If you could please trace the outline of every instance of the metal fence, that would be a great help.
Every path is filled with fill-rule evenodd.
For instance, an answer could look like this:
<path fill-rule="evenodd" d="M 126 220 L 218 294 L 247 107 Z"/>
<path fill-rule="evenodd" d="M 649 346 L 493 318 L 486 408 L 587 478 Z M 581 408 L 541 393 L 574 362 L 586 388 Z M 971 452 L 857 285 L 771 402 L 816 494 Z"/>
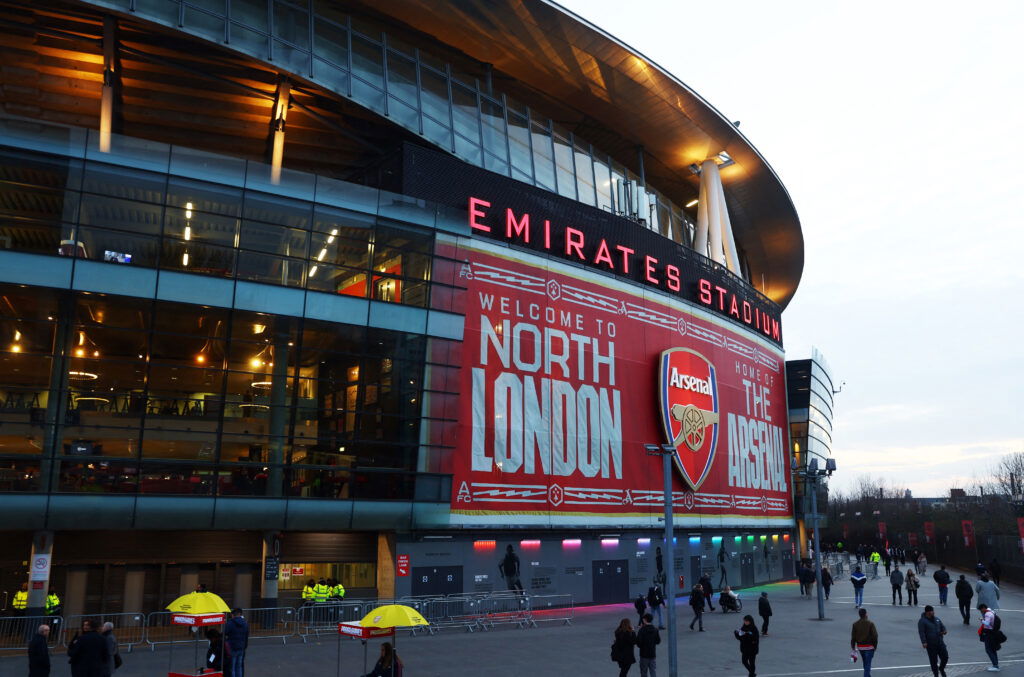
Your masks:
<path fill-rule="evenodd" d="M 418 610 L 430 625 L 407 629 L 413 634 L 426 632 L 432 635 L 442 630 L 454 628 L 469 632 L 490 630 L 500 624 L 514 625 L 521 628 L 536 627 L 538 622 L 555 621 L 570 625 L 574 617 L 573 595 L 535 595 L 500 592 L 499 593 L 404 597 L 395 599 L 352 600 L 306 605 L 298 608 L 284 607 L 251 608 L 242 610 L 249 624 L 250 639 L 279 639 L 286 644 L 288 637 L 297 637 L 306 642 L 312 637 L 337 635 L 337 623 L 359 621 L 374 608 L 386 604 L 402 604 Z M 42 624 L 52 627 L 47 641 L 51 649 L 69 645 L 84 619 L 114 623 L 114 634 L 119 644 L 130 652 L 138 645 L 148 645 L 152 651 L 159 645 L 194 641 L 201 629 L 171 624 L 171 611 L 68 616 L 66 620 L 60 616 L 0 617 L 0 651 L 24 651 L 27 643 Z"/>

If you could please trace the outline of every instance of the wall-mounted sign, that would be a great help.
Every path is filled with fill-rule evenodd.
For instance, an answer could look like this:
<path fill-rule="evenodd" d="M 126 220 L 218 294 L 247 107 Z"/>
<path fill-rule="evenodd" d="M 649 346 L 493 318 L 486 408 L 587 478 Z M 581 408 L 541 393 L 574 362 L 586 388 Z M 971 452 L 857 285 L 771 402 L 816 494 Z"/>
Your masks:
<path fill-rule="evenodd" d="M 402 577 L 410 576 L 410 555 L 406 554 L 398 554 L 396 561 L 396 566 L 397 576 Z"/>

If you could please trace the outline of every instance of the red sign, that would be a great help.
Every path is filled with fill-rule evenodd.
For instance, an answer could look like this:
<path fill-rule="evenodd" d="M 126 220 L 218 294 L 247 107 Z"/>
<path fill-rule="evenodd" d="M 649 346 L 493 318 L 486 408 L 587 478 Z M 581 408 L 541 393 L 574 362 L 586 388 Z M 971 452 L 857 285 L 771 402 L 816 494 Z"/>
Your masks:
<path fill-rule="evenodd" d="M 396 562 L 397 576 L 402 577 L 406 577 L 410 575 L 410 556 L 407 554 L 398 554 Z"/>
<path fill-rule="evenodd" d="M 304 567 L 291 567 L 291 576 L 304 576 Z"/>
<path fill-rule="evenodd" d="M 355 639 L 367 639 L 379 637 L 390 637 L 395 635 L 395 628 L 384 628 L 365 626 L 358 622 L 344 622 L 338 624 L 338 634 L 351 637 Z"/>
<path fill-rule="evenodd" d="M 910 547 L 914 548 L 918 546 L 918 536 L 916 532 L 908 532 L 908 540 Z"/>
<path fill-rule="evenodd" d="M 171 623 L 176 625 L 201 626 L 219 625 L 225 622 L 224 613 L 206 614 L 195 614 L 173 613 L 171 619 Z"/>
<path fill-rule="evenodd" d="M 655 525 L 664 508 L 660 459 L 645 454 L 644 445 L 674 442 L 677 450 L 674 501 L 681 525 L 792 525 L 792 511 L 783 353 L 761 334 L 745 331 L 703 308 L 587 270 L 529 256 L 479 240 L 446 254 L 465 260 L 454 272 L 467 287 L 458 434 L 449 471 L 453 473 L 452 522 L 460 524 L 628 524 Z"/>
<path fill-rule="evenodd" d="M 935 531 L 933 522 L 924 522 L 923 526 L 924 532 L 925 541 L 930 544 L 935 542 Z"/>
<path fill-rule="evenodd" d="M 880 538 L 884 540 L 887 539 L 887 530 L 886 523 L 882 521 L 878 521 L 878 531 Z"/>
<path fill-rule="evenodd" d="M 969 520 L 962 520 L 962 531 L 965 547 L 974 547 L 975 543 L 975 535 L 973 521 Z"/>
<path fill-rule="evenodd" d="M 1020 543 L 1021 551 L 1024 552 L 1024 518 L 1018 518 L 1017 521 Z"/>

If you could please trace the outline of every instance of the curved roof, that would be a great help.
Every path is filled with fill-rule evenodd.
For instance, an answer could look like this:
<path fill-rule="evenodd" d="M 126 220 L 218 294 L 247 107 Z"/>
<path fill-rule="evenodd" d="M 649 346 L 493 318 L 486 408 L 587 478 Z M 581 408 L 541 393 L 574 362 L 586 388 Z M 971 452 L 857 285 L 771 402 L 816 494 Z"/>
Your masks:
<path fill-rule="evenodd" d="M 645 169 L 651 184 L 671 194 L 671 184 L 698 182 L 687 167 L 725 150 L 736 163 L 721 170 L 736 241 L 747 257 L 754 285 L 784 308 L 797 290 L 804 263 L 803 239 L 798 214 L 784 185 L 765 159 L 725 116 L 670 73 L 611 35 L 549 0 L 450 0 L 441 12 L 435 0 L 405 0 L 399 3 L 366 3 L 367 8 L 458 48 L 479 61 L 492 64 L 494 69 L 579 110 L 606 128 L 621 131 L 622 136 L 642 145 L 646 152 L 661 162 Z M 587 138 L 596 143 L 602 141 L 589 134 Z"/>

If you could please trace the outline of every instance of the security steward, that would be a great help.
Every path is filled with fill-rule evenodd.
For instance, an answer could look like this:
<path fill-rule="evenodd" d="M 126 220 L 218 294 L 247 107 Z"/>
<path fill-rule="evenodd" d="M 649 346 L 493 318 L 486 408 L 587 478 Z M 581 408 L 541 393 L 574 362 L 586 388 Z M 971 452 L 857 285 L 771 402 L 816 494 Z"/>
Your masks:
<path fill-rule="evenodd" d="M 47 616 L 51 616 L 60 615 L 62 605 L 61 600 L 57 592 L 52 588 L 50 588 L 45 603 L 45 612 Z"/>
<path fill-rule="evenodd" d="M 28 587 L 27 583 L 22 583 L 21 587 L 15 594 L 12 603 L 12 608 L 15 616 L 23 616 L 26 614 L 28 601 Z"/>
<path fill-rule="evenodd" d="M 330 595 L 331 599 L 335 601 L 341 601 L 345 598 L 346 591 L 344 587 L 340 581 L 334 578 L 333 584 Z"/>
<path fill-rule="evenodd" d="M 302 599 L 304 604 L 312 604 L 315 600 L 315 588 L 316 584 L 313 579 L 309 579 L 309 580 L 302 590 Z"/>
<path fill-rule="evenodd" d="M 318 583 L 313 588 L 313 598 L 315 603 L 323 603 L 327 601 L 331 591 L 331 587 L 326 584 L 325 578 L 320 578 Z"/>

